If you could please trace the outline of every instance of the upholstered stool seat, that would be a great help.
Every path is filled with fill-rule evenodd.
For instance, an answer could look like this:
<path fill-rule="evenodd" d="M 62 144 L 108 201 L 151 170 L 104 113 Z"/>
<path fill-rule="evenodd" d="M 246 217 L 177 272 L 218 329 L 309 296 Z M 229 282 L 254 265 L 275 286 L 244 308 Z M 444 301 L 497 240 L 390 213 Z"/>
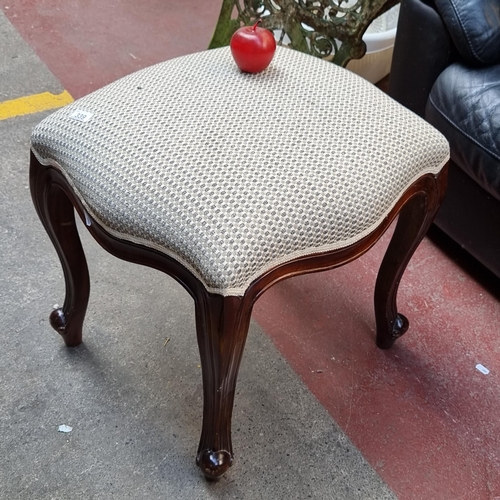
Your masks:
<path fill-rule="evenodd" d="M 69 345 L 79 344 L 88 297 L 88 271 L 74 224 L 73 205 L 99 243 L 117 256 L 163 270 L 184 284 L 196 301 L 198 338 L 203 368 L 205 409 L 198 461 L 206 476 L 220 476 L 232 462 L 230 423 L 236 376 L 254 300 L 277 280 L 300 273 L 330 268 L 346 263 L 369 249 L 401 210 L 400 221 L 379 276 L 376 295 L 377 343 L 386 348 L 407 329 L 407 320 L 395 310 L 395 296 L 399 280 L 410 257 L 428 227 L 444 193 L 448 145 L 440 133 L 367 82 L 340 67 L 295 51 L 279 47 L 270 68 L 259 74 L 243 74 L 235 65 L 227 47 L 178 58 L 134 73 L 55 112 L 36 127 L 32 137 L 32 195 L 38 211 L 59 252 L 66 277 L 67 295 L 64 307 L 53 312 L 50 320 Z"/>

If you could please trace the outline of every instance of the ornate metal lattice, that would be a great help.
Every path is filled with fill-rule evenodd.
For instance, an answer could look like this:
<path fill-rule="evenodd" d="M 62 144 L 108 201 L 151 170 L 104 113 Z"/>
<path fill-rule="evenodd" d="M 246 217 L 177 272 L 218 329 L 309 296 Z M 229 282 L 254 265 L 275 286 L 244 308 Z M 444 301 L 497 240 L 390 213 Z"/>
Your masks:
<path fill-rule="evenodd" d="M 262 19 L 262 27 L 272 30 L 279 44 L 329 60 L 344 67 L 351 59 L 360 58 L 367 52 L 362 37 L 369 24 L 378 16 L 399 2 L 399 0 L 223 0 L 220 16 L 210 46 L 212 48 L 228 45 L 232 35 L 239 27 L 252 24 L 258 19 Z"/>

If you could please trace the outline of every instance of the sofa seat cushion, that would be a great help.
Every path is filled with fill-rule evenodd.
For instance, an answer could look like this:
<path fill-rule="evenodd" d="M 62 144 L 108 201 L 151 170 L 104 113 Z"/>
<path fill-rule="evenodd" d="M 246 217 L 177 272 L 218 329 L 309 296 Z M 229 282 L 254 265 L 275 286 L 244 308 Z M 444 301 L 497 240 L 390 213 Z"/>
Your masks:
<path fill-rule="evenodd" d="M 452 160 L 493 196 L 500 200 L 500 65 L 474 69 L 455 63 L 447 68 L 438 78 L 431 91 L 426 110 L 426 119 L 445 135 L 450 143 Z"/>
<path fill-rule="evenodd" d="M 438 131 L 365 80 L 333 64 L 293 50 L 279 47 L 269 68 L 260 74 L 243 74 L 236 66 L 227 47 L 174 59 L 134 73 L 59 110 L 40 123 L 32 134 L 32 150 L 41 163 L 60 169 L 91 216 L 116 237 L 154 248 L 177 260 L 199 278 L 209 291 L 224 295 L 242 295 L 253 280 L 278 265 L 299 257 L 346 247 L 362 239 L 378 227 L 412 183 L 426 173 L 437 174 L 449 158 L 448 142 Z"/>

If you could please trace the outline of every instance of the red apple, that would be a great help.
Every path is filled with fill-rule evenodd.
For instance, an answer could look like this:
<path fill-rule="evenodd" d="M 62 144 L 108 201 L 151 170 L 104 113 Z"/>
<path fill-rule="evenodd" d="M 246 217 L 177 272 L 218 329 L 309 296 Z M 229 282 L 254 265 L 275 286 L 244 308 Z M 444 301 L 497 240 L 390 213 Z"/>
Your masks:
<path fill-rule="evenodd" d="M 230 41 L 230 46 L 233 57 L 237 65 L 242 71 L 250 73 L 257 73 L 262 71 L 268 67 L 274 55 L 276 47 L 276 43 L 273 34 L 268 30 L 257 26 L 263 20 L 259 19 L 254 26 L 246 26 L 239 29 L 234 33 Z"/>

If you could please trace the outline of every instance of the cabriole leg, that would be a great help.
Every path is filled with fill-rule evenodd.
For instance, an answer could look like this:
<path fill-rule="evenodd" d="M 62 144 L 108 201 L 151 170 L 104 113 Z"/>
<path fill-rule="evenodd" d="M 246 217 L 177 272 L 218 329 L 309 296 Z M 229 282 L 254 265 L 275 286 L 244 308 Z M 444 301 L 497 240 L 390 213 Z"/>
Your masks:
<path fill-rule="evenodd" d="M 58 174 L 53 168 L 42 166 L 32 154 L 30 173 L 30 185 L 32 198 L 38 214 L 58 254 L 64 273 L 66 289 L 66 295 L 63 307 L 53 311 L 50 316 L 50 324 L 57 332 L 61 334 L 67 346 L 75 346 L 81 343 L 83 323 L 89 299 L 90 285 L 87 263 L 76 226 L 74 208 L 71 202 L 57 181 Z"/>
<path fill-rule="evenodd" d="M 197 464 L 208 479 L 216 479 L 222 476 L 232 464 L 233 456 L 231 437 L 231 421 L 237 376 L 250 322 L 251 304 L 242 297 L 224 297 L 217 295 L 208 295 L 196 303 L 197 333 L 202 367 L 204 402 L 202 433 L 198 450 Z"/>
<path fill-rule="evenodd" d="M 409 325 L 407 318 L 398 312 L 396 300 L 399 283 L 408 263 L 430 226 L 444 194 L 446 183 L 446 169 L 437 177 L 437 182 L 427 181 L 427 189 L 412 197 L 401 209 L 397 225 L 383 260 L 377 278 L 375 291 L 376 339 L 377 346 L 384 349 L 390 348 L 398 338 L 402 336 L 407 330 Z"/>

